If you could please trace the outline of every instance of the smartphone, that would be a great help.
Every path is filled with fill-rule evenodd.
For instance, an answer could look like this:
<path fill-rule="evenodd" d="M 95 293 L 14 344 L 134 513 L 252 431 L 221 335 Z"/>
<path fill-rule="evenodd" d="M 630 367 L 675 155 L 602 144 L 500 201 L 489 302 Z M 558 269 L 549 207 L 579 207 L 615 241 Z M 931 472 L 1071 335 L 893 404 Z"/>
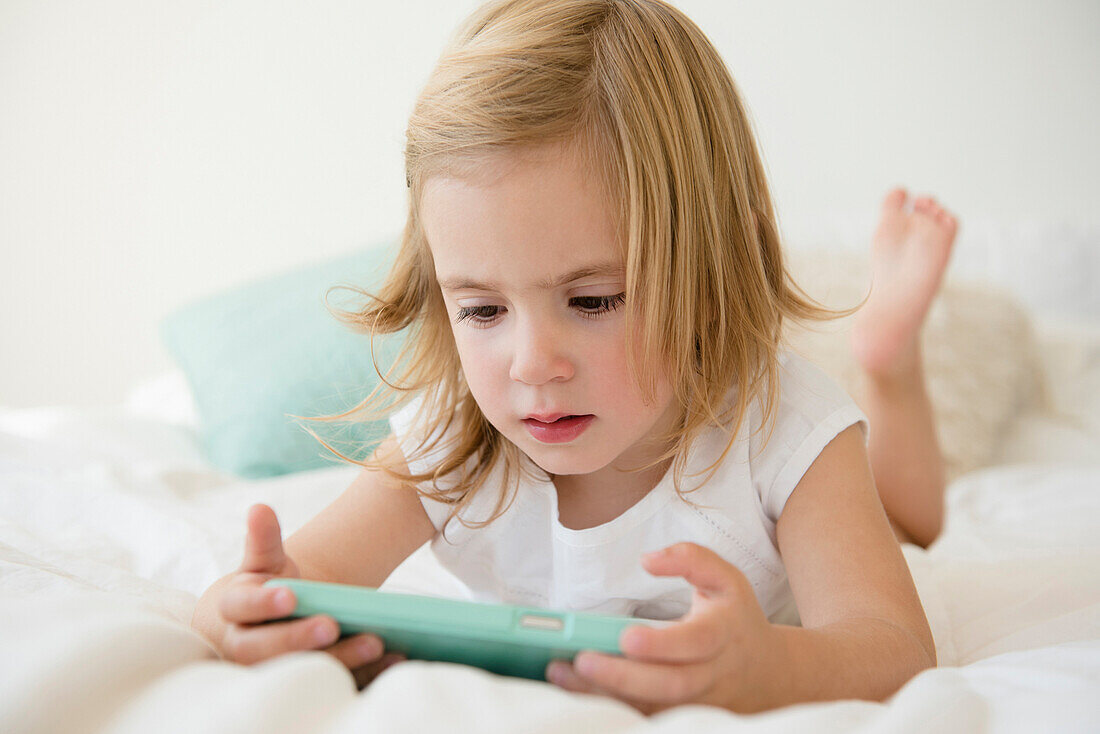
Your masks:
<path fill-rule="evenodd" d="M 383 639 L 387 652 L 400 652 L 410 659 L 459 663 L 473 666 L 501 675 L 544 680 L 546 667 L 554 659 L 572 660 L 582 649 L 622 655 L 618 641 L 623 630 L 632 625 L 664 626 L 668 622 L 626 617 L 477 602 L 381 591 L 372 588 L 299 579 L 275 578 L 265 582 L 264 587 L 284 586 L 294 591 L 297 606 L 287 619 L 323 614 L 333 617 L 340 624 L 341 636 L 371 633 Z"/>

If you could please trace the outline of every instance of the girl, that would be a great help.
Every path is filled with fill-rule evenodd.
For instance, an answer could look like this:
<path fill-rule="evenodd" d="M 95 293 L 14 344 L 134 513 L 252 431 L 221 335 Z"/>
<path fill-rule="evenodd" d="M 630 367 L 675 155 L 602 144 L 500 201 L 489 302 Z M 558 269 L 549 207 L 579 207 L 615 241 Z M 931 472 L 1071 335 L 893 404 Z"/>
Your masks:
<path fill-rule="evenodd" d="M 250 663 L 292 650 L 326 649 L 348 666 L 362 685 L 393 659 L 370 634 L 339 641 L 335 621 L 324 615 L 271 625 L 294 607 L 292 594 L 259 586 L 274 575 L 378 587 L 401 561 L 429 539 L 436 555 L 480 600 L 679 620 L 662 628 L 635 626 L 623 632 L 623 658 L 588 652 L 550 665 L 547 679 L 567 689 L 613 695 L 647 713 L 690 701 L 750 712 L 800 701 L 854 697 L 881 700 L 935 661 L 934 642 L 897 540 L 931 543 L 942 522 L 942 471 L 920 366 L 917 333 L 943 273 L 956 222 L 929 198 L 908 204 L 901 189 L 887 195 L 872 252 L 874 284 L 852 338 L 866 377 L 865 414 L 823 372 L 779 347 L 783 320 L 831 317 L 799 292 L 786 273 L 768 187 L 739 93 L 716 51 L 693 23 L 661 0 L 505 0 L 484 5 L 465 22 L 417 101 L 407 132 L 408 219 L 397 261 L 381 291 L 358 313 L 343 315 L 367 334 L 409 331 L 408 352 L 370 403 L 391 413 L 391 433 L 346 492 L 284 543 L 270 507 L 251 509 L 243 566 L 214 584 L 199 601 L 193 623 L 229 659 Z"/>

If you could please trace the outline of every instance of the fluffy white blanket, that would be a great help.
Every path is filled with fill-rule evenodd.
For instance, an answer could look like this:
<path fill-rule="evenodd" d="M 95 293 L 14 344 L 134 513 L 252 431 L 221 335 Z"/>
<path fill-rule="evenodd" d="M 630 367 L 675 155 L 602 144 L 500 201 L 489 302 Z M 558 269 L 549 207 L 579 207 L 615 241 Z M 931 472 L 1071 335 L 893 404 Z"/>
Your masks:
<path fill-rule="evenodd" d="M 392 667 L 362 693 L 337 661 L 321 652 L 297 653 L 248 668 L 222 661 L 188 625 L 195 600 L 209 584 L 239 563 L 247 507 L 262 500 L 276 509 L 288 535 L 348 486 L 356 468 L 340 467 L 261 481 L 239 481 L 210 470 L 197 451 L 192 427 L 133 409 L 90 410 L 65 408 L 0 411 L 0 732 L 138 732 L 563 731 L 883 731 L 1100 731 L 1100 469 L 1094 449 L 1100 444 L 1100 341 L 1091 341 L 1086 351 L 1044 350 L 1058 358 L 1046 365 L 1061 415 L 1021 415 L 1001 445 L 1000 465 L 966 473 L 951 483 L 946 531 L 930 549 L 903 547 L 935 635 L 941 667 L 919 674 L 887 702 L 846 701 L 806 704 L 748 717 L 707 707 L 681 707 L 648 719 L 614 700 L 566 693 L 545 683 L 499 677 L 459 665 L 411 662 Z M 385 588 L 447 595 L 455 592 L 454 581 L 421 549 L 394 574 Z M 171 405 L 162 393 L 149 402 Z"/>

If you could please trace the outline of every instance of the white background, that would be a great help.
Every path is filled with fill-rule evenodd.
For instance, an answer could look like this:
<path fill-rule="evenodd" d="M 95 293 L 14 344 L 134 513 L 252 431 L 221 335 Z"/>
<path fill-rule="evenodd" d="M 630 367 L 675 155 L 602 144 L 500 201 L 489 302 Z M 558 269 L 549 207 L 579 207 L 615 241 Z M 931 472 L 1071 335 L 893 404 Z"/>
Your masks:
<path fill-rule="evenodd" d="M 0 0 L 0 406 L 95 405 L 118 403 L 133 384 L 172 367 L 156 331 L 162 317 L 189 301 L 267 274 L 341 254 L 400 231 L 404 221 L 403 130 L 414 99 L 456 23 L 478 4 L 469 0 L 425 2 L 218 0 Z M 754 117 L 783 227 L 796 246 L 831 218 L 850 215 L 870 229 L 879 198 L 893 184 L 933 193 L 964 220 L 958 248 L 967 250 L 968 222 L 1063 223 L 1092 233 L 1100 227 L 1100 4 L 1092 0 L 935 2 L 682 0 L 676 4 L 702 28 L 726 59 Z M 1099 274 L 1067 258 L 1064 277 L 1091 289 Z"/>

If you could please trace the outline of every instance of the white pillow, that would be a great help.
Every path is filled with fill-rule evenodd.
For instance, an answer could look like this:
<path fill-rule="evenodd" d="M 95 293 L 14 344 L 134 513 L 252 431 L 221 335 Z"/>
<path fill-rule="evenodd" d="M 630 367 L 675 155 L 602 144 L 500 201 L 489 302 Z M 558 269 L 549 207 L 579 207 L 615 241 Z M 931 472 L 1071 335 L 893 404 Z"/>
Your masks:
<path fill-rule="evenodd" d="M 1014 417 L 1041 397 L 1041 370 L 1031 323 L 1021 305 L 1004 291 L 992 286 L 954 281 L 950 275 L 931 306 L 921 336 L 925 375 L 948 480 L 968 471 L 992 464 Z M 851 252 L 819 251 L 789 252 L 789 264 L 796 282 L 813 297 L 830 308 L 852 307 L 861 301 L 869 287 L 868 258 Z M 788 347 L 825 369 L 859 402 L 860 398 L 860 372 L 848 343 L 853 316 L 831 322 L 815 323 L 811 327 L 790 323 L 784 331 Z"/>
<path fill-rule="evenodd" d="M 1100 279 L 1100 226 L 1084 217 L 1076 219 L 1041 219 L 1037 220 L 994 218 L 962 212 L 960 227 L 949 267 L 949 276 L 990 285 L 1008 291 L 1029 314 L 1046 319 L 1060 319 L 1100 325 L 1100 290 L 1094 286 Z M 810 251 L 826 249 L 832 252 L 843 251 L 864 259 L 879 215 L 879 202 L 874 200 L 866 210 L 834 211 L 816 215 L 787 218 L 783 223 L 784 241 L 790 249 Z"/>
<path fill-rule="evenodd" d="M 138 416 L 198 429 L 199 421 L 192 393 L 185 374 L 179 369 L 173 369 L 138 383 L 128 393 L 123 404 L 126 411 Z"/>

